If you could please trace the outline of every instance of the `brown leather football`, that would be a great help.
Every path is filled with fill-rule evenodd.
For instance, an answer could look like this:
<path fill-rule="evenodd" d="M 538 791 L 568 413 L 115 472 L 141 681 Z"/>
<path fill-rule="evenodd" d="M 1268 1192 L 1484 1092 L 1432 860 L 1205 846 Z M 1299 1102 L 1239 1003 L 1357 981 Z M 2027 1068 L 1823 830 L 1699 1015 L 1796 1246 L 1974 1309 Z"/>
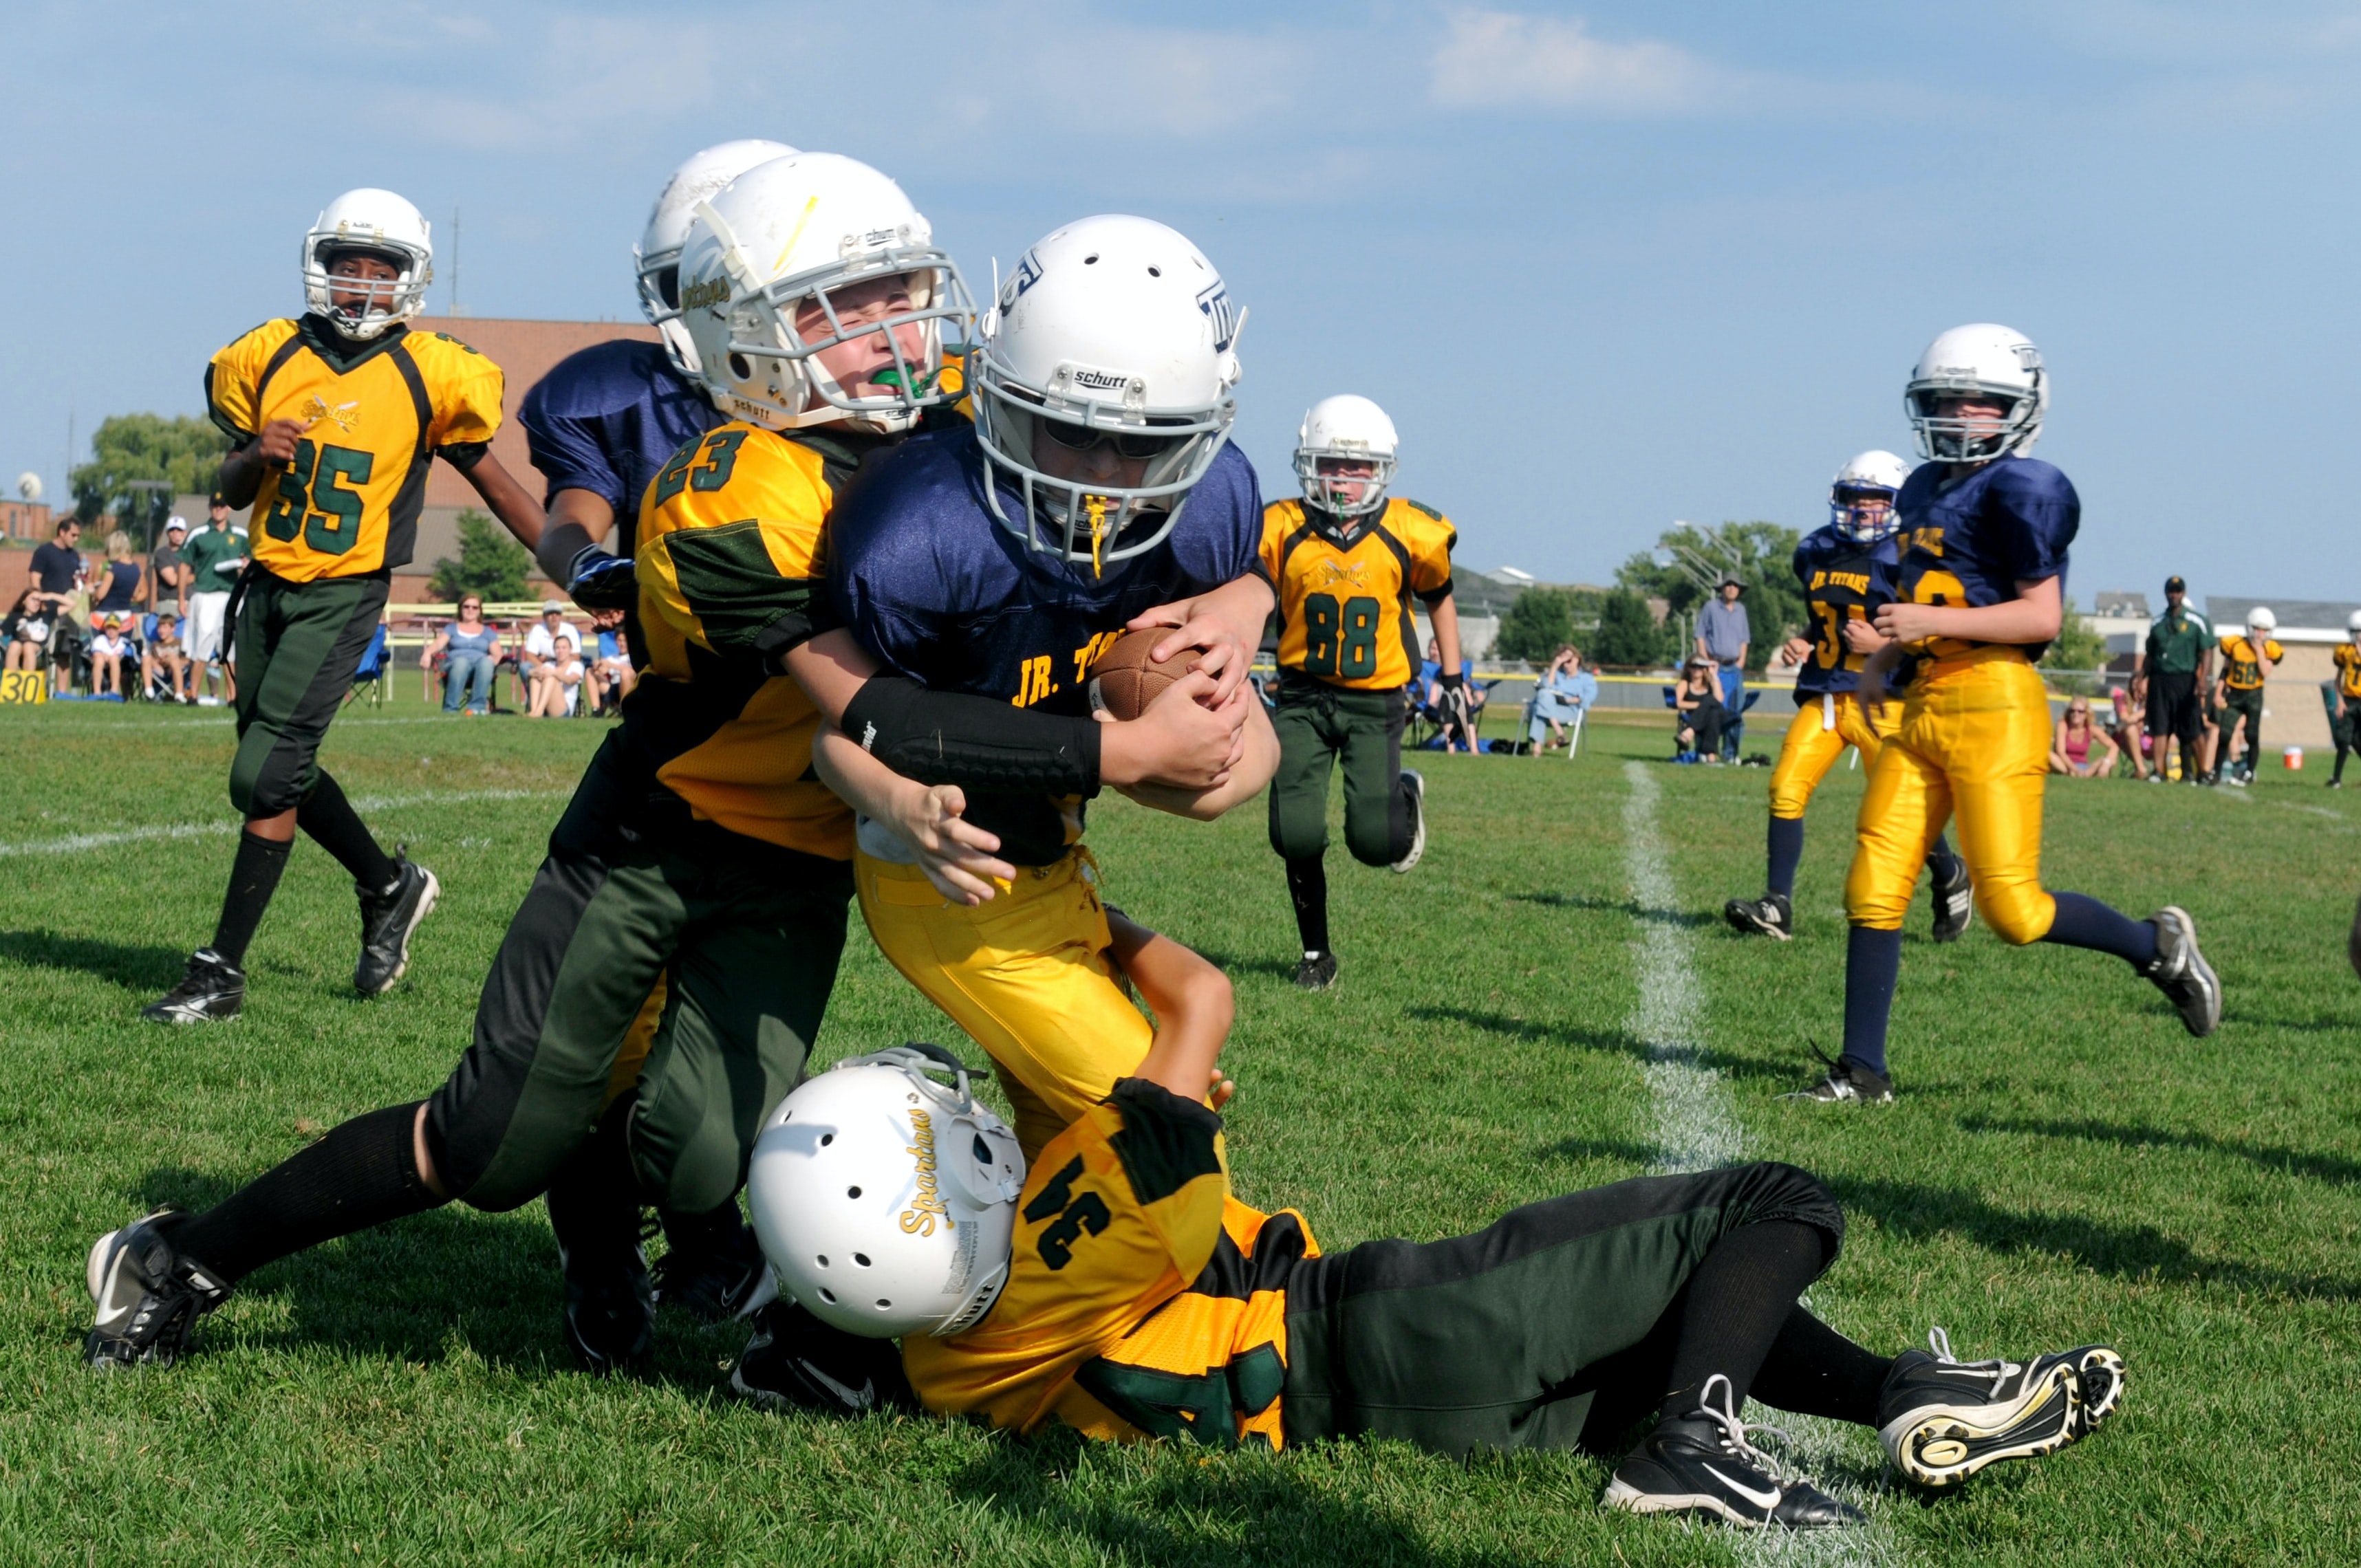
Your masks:
<path fill-rule="evenodd" d="M 1126 631 L 1105 648 L 1091 667 L 1088 692 L 1093 709 L 1105 711 L 1119 721 L 1135 719 L 1168 687 L 1183 677 L 1193 661 L 1191 652 L 1185 649 L 1159 665 L 1148 657 L 1160 640 L 1171 632 L 1170 627 Z"/>

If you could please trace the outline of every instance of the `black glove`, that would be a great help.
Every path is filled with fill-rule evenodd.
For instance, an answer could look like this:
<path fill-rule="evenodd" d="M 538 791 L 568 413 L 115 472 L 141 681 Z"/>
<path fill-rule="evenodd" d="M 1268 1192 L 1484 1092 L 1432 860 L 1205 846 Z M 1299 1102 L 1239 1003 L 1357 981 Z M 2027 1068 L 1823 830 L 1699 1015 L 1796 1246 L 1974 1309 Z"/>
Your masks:
<path fill-rule="evenodd" d="M 612 556 L 598 546 L 589 546 L 576 554 L 569 566 L 567 591 L 577 604 L 588 610 L 627 609 L 637 604 L 636 567 L 631 558 Z"/>
<path fill-rule="evenodd" d="M 1437 678 L 1438 687 L 1444 693 L 1461 692 L 1466 684 L 1464 671 L 1456 673 L 1439 673 Z"/>

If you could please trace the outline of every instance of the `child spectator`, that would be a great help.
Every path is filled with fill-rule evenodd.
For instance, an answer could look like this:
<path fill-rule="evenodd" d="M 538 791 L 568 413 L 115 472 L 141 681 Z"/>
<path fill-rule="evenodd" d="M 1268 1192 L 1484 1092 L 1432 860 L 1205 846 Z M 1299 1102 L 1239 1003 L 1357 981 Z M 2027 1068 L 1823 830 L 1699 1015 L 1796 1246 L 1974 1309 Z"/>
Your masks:
<path fill-rule="evenodd" d="M 122 700 L 122 662 L 132 648 L 124 635 L 123 617 L 117 613 L 105 616 L 90 645 L 91 668 L 92 672 L 90 695 L 93 698 L 110 697 L 118 702 Z"/>
<path fill-rule="evenodd" d="M 5 669 L 9 671 L 34 671 L 39 669 L 52 630 L 51 611 L 45 597 L 37 586 L 26 588 L 14 610 L 0 624 L 0 636 L 5 640 Z"/>
<path fill-rule="evenodd" d="M 156 614 L 156 631 L 142 652 L 141 667 L 144 688 L 152 694 L 159 691 L 159 676 L 164 699 L 192 705 L 194 700 L 192 674 L 181 644 L 179 620 L 168 609 Z"/>
<path fill-rule="evenodd" d="M 616 609 L 596 612 L 593 617 L 596 632 L 595 659 L 591 668 L 590 685 L 594 707 L 602 714 L 619 707 L 621 699 L 629 696 L 637 680 L 622 634 L 623 612 Z"/>

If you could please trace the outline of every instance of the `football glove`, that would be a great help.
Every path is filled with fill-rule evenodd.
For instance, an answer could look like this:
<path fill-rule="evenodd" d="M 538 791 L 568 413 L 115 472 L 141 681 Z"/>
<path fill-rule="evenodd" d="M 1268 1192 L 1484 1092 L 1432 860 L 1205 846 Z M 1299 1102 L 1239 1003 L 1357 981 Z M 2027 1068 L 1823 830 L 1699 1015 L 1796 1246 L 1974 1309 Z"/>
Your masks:
<path fill-rule="evenodd" d="M 1466 676 L 1464 671 L 1456 673 L 1438 673 L 1437 683 L 1441 691 L 1444 693 L 1457 693 L 1463 691 L 1466 684 Z"/>
<path fill-rule="evenodd" d="M 580 608 L 590 610 L 631 609 L 637 601 L 635 565 L 631 558 L 613 556 L 594 544 L 578 552 L 569 565 L 567 592 Z"/>

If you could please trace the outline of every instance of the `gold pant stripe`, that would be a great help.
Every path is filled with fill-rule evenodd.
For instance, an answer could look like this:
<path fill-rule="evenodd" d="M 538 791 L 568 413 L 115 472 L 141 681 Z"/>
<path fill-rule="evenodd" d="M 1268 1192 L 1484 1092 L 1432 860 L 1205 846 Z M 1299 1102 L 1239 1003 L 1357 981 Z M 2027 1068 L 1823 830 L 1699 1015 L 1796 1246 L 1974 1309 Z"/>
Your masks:
<path fill-rule="evenodd" d="M 2003 941 L 2024 945 L 2046 936 L 2055 917 L 2055 901 L 2040 885 L 2041 817 L 2051 734 L 2050 712 L 2039 674 L 2020 658 L 1963 661 L 1914 684 L 1896 731 L 1884 741 L 1871 775 L 1858 817 L 1856 851 L 1846 882 L 1846 905 L 1851 923 L 1876 929 L 1900 929 L 1931 842 L 1951 817 L 1958 817 L 1958 849 L 1973 876 L 1976 909 Z"/>

